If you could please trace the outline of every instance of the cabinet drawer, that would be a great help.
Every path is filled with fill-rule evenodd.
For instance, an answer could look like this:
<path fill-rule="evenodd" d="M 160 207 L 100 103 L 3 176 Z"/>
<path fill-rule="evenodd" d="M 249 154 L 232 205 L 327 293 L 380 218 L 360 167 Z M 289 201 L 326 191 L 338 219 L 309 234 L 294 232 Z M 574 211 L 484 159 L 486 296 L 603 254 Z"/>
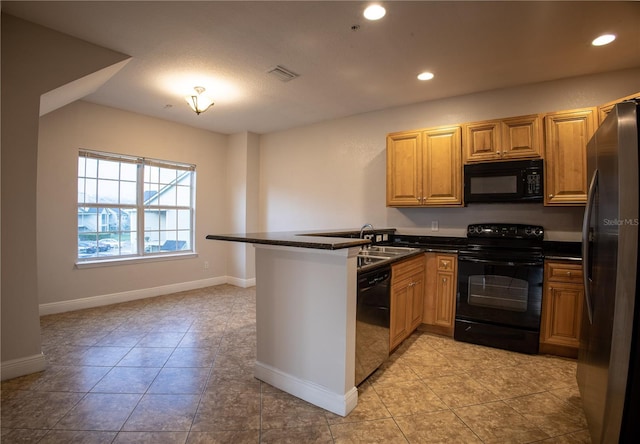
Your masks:
<path fill-rule="evenodd" d="M 558 282 L 579 283 L 583 283 L 583 272 L 581 264 L 563 263 L 556 263 L 548 262 L 546 271 L 547 273 L 546 277 L 549 282 Z"/>
<path fill-rule="evenodd" d="M 423 253 L 415 257 L 392 265 L 392 282 L 395 283 L 406 278 L 411 275 L 417 272 L 423 271 L 425 266 L 425 258 Z"/>
<path fill-rule="evenodd" d="M 444 256 L 438 255 L 437 258 L 437 267 L 438 271 L 446 271 L 453 272 L 455 268 L 455 257 L 453 256 Z"/>

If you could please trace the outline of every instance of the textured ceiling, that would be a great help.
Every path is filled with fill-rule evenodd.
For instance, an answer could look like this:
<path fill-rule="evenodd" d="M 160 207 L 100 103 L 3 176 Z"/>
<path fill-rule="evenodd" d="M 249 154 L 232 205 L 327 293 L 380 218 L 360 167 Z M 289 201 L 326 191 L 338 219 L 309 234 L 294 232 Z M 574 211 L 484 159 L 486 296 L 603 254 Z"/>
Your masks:
<path fill-rule="evenodd" d="M 103 86 L 84 100 L 228 134 L 246 131 L 265 133 L 360 113 L 446 97 L 613 70 L 640 67 L 640 2 L 474 2 L 386 1 L 387 15 L 375 23 L 361 18 L 366 2 L 320 1 L 277 2 L 265 1 L 161 2 L 3 1 L 1 11 L 134 57 L 130 62 Z M 204 86 L 217 104 L 199 117 L 189 109 L 183 98 L 195 86 Z M 301 76 L 284 83 L 266 73 L 279 64 Z M 609 46 L 597 48 L 590 45 L 592 38 L 603 32 L 615 32 L 619 38 Z M 423 70 L 431 70 L 437 77 L 425 83 L 415 78 Z"/>

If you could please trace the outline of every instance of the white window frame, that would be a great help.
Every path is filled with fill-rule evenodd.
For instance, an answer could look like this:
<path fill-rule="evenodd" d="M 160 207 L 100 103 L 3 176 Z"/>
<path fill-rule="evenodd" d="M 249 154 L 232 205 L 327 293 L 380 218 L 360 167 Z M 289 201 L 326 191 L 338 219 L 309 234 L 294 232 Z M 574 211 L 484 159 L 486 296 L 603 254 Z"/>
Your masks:
<path fill-rule="evenodd" d="M 98 180 L 98 172 L 94 177 L 87 174 L 86 169 L 83 177 L 78 166 L 78 183 L 77 187 L 78 215 L 82 209 L 96 209 L 96 211 L 115 210 L 120 218 L 123 213 L 130 214 L 135 213 L 135 231 L 126 231 L 119 219 L 117 231 L 107 231 L 112 234 L 117 233 L 118 250 L 101 253 L 99 241 L 103 232 L 103 215 L 96 215 L 96 231 L 90 231 L 89 251 L 96 250 L 82 255 L 80 251 L 83 233 L 78 225 L 76 238 L 77 248 L 76 264 L 79 268 L 130 262 L 173 259 L 179 257 L 196 257 L 195 232 L 195 208 L 196 166 L 192 164 L 90 150 L 80 148 L 78 156 L 78 165 L 84 160 L 92 159 L 136 165 L 135 192 L 135 203 L 109 202 L 101 202 L 96 190 L 94 198 L 87 199 L 86 184 L 88 180 Z M 162 227 L 159 219 L 153 230 L 145 222 L 149 213 L 162 212 L 175 212 L 174 228 Z M 167 184 L 159 179 L 160 173 L 167 170 L 176 170 L 176 178 Z M 128 234 L 135 237 L 135 247 L 128 251 L 122 248 L 123 238 Z M 157 185 L 157 192 L 145 201 L 145 188 Z M 162 198 L 163 193 L 177 193 L 173 205 Z M 178 204 L 177 194 L 181 190 L 182 201 L 187 192 L 189 204 Z M 149 233 L 156 233 L 158 238 L 152 245 L 146 242 Z M 176 241 L 173 245 L 174 249 L 165 251 L 160 248 L 171 240 Z M 112 179 L 120 188 L 124 182 L 120 168 L 117 179 Z M 181 228 L 179 219 L 183 221 L 188 216 L 188 229 Z M 159 174 L 156 181 L 151 181 L 152 167 Z M 188 185 L 181 184 L 183 179 L 188 181 Z M 185 248 L 180 243 L 186 239 Z M 175 239 L 171 239 L 171 234 L 175 234 Z M 165 236 L 165 243 L 160 243 Z M 154 205 L 150 201 L 158 201 Z"/>

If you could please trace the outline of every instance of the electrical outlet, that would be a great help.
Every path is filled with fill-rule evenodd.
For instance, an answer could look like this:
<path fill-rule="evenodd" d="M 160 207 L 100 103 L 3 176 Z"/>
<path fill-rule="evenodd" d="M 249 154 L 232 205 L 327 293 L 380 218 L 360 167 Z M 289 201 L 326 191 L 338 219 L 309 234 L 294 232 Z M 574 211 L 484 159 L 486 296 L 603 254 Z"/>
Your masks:
<path fill-rule="evenodd" d="M 204 261 L 203 267 L 205 268 L 203 269 L 209 269 L 209 263 L 208 261 Z"/>
<path fill-rule="evenodd" d="M 431 230 L 432 231 L 438 231 L 439 229 L 439 225 L 437 219 L 436 221 L 432 221 Z"/>

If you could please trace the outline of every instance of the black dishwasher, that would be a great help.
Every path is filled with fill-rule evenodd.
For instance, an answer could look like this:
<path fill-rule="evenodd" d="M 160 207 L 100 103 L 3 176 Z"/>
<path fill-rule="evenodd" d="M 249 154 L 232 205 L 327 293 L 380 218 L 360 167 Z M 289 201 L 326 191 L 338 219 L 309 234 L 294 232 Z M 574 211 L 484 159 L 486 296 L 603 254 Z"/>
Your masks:
<path fill-rule="evenodd" d="M 384 266 L 374 270 L 358 274 L 356 326 L 355 385 L 358 385 L 379 367 L 389 357 L 390 313 L 390 284 L 391 270 L 389 266 Z"/>

